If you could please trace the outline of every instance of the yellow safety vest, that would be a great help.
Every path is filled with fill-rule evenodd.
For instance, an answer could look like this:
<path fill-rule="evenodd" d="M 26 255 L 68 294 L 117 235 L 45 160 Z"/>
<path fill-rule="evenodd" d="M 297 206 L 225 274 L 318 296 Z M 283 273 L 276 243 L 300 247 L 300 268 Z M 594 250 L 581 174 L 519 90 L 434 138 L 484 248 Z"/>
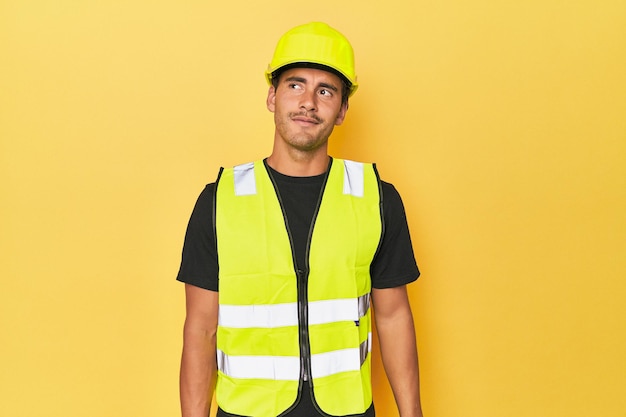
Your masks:
<path fill-rule="evenodd" d="M 297 271 L 288 230 L 273 181 L 262 160 L 221 171 L 216 187 L 215 221 L 219 264 L 219 318 L 217 338 L 218 377 L 216 391 L 218 405 L 226 412 L 243 416 L 276 417 L 295 404 L 301 379 L 311 379 L 316 403 L 327 414 L 339 416 L 364 413 L 372 403 L 371 364 L 370 265 L 380 243 L 382 227 L 380 183 L 374 165 L 334 159 L 326 179 L 322 199 L 315 217 L 313 230 L 308 243 L 308 271 Z"/>

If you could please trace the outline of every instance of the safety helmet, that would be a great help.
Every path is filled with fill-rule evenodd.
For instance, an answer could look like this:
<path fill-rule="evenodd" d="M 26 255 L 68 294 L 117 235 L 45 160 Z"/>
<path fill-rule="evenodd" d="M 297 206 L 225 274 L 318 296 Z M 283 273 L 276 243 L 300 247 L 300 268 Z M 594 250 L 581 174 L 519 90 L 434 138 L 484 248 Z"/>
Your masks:
<path fill-rule="evenodd" d="M 285 33 L 279 40 L 272 59 L 266 71 L 266 78 L 270 86 L 274 72 L 284 67 L 297 67 L 299 63 L 303 66 L 321 67 L 337 73 L 350 83 L 350 96 L 355 92 L 358 86 L 354 65 L 354 55 L 352 47 L 346 37 L 325 23 L 317 22 L 312 22 L 294 28 Z"/>

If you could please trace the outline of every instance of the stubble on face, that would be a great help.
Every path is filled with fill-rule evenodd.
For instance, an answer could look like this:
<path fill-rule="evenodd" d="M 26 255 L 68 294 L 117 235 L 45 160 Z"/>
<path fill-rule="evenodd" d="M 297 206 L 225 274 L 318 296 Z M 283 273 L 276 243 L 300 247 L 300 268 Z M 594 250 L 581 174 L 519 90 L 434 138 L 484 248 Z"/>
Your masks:
<path fill-rule="evenodd" d="M 273 113 L 277 135 L 288 145 L 299 151 L 306 152 L 314 151 L 327 143 L 328 139 L 334 128 L 334 124 L 325 125 L 325 120 L 316 115 L 306 111 L 296 112 L 289 112 L 282 114 L 278 112 Z M 293 128 L 294 123 L 303 127 L 298 130 Z"/>

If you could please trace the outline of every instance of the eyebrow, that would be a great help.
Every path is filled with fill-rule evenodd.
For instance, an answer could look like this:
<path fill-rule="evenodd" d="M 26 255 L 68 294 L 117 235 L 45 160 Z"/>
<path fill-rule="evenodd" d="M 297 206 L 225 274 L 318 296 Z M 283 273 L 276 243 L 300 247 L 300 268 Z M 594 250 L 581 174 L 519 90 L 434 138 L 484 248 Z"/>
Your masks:
<path fill-rule="evenodd" d="M 292 76 L 285 79 L 285 82 L 298 82 L 306 84 L 307 82 L 306 78 L 296 76 Z M 317 87 L 321 87 L 329 89 L 335 92 L 339 89 L 335 86 L 331 84 L 321 82 Z"/>

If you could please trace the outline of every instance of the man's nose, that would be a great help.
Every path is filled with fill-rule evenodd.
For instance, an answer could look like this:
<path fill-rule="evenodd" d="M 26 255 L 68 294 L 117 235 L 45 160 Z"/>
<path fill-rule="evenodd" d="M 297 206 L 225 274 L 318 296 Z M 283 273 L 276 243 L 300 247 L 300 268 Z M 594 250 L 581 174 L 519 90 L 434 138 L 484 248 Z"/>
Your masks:
<path fill-rule="evenodd" d="M 316 109 L 316 99 L 315 92 L 312 90 L 305 90 L 301 96 L 300 107 L 301 108 L 306 110 L 307 111 L 312 111 Z"/>

